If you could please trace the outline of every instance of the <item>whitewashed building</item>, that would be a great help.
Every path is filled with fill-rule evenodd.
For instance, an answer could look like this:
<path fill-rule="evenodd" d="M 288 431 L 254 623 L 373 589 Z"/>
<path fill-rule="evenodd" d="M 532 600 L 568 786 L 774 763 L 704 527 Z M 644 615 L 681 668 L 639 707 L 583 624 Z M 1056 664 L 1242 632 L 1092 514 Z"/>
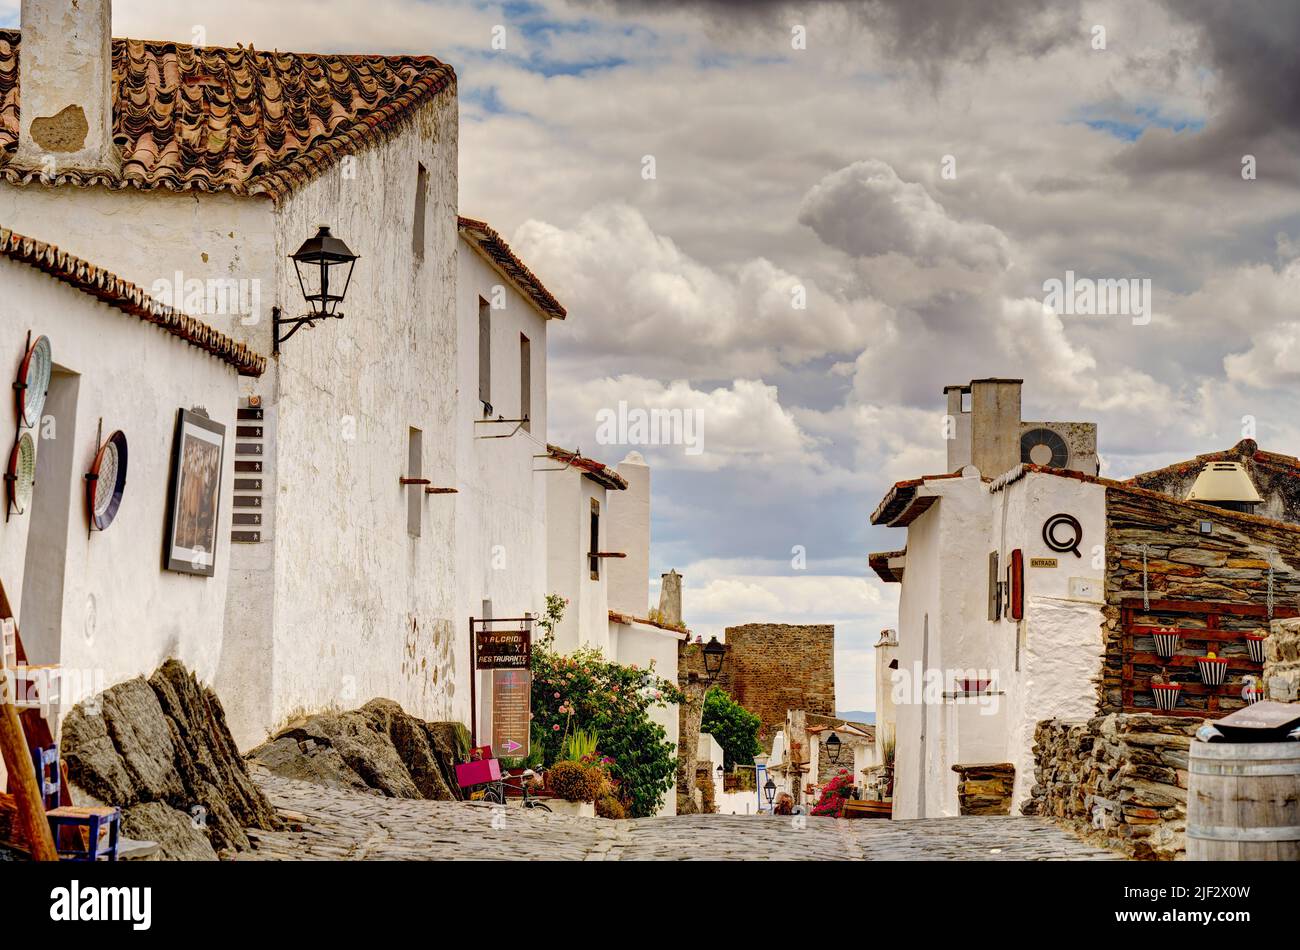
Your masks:
<path fill-rule="evenodd" d="M 400 479 L 427 476 L 435 487 L 457 485 L 457 103 L 454 71 L 432 57 L 289 54 L 110 38 L 109 0 L 23 0 L 21 32 L 0 31 L 0 224 L 38 237 L 131 281 L 272 360 L 260 378 L 245 377 L 211 415 L 232 421 L 223 477 L 233 521 L 216 555 L 214 577 L 184 579 L 226 600 L 224 623 L 213 623 L 203 651 L 190 658 L 198 675 L 221 693 L 237 740 L 249 745 L 297 712 L 387 696 L 426 719 L 468 718 L 468 645 L 461 646 L 454 583 L 456 497 L 430 494 Z M 276 347 L 272 307 L 291 319 L 307 311 L 290 255 L 324 223 L 359 256 L 339 319 L 322 320 Z M 128 664 L 108 670 L 110 682 L 152 670 L 156 652 L 137 648 L 140 629 L 100 614 L 100 643 L 117 638 Z M 139 453 L 168 451 L 135 438 Z M 187 402 L 214 401 L 197 387 Z"/>

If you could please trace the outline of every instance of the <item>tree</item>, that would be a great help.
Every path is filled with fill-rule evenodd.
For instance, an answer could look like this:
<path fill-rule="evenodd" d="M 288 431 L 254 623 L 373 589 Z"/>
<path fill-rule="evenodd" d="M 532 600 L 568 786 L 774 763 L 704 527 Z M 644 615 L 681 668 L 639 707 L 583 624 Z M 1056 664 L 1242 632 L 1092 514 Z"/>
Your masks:
<path fill-rule="evenodd" d="M 762 724 L 759 716 L 747 710 L 717 686 L 707 690 L 704 700 L 701 723 L 701 731 L 712 735 L 723 749 L 725 769 L 730 772 L 737 763 L 751 764 L 755 755 L 762 751 L 757 735 Z"/>

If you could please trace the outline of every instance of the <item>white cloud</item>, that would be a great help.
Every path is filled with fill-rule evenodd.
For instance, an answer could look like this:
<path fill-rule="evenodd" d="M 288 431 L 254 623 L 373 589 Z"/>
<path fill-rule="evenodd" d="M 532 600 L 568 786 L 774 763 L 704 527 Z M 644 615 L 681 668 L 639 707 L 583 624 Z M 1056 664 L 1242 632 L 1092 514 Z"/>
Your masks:
<path fill-rule="evenodd" d="M 875 257 L 896 252 L 927 265 L 949 259 L 972 268 L 1004 268 L 1009 260 L 1005 235 L 987 224 L 956 221 L 919 183 L 903 181 L 888 163 L 875 159 L 859 161 L 826 176 L 806 193 L 800 208 L 799 220 L 813 229 L 823 242 L 855 257 Z"/>

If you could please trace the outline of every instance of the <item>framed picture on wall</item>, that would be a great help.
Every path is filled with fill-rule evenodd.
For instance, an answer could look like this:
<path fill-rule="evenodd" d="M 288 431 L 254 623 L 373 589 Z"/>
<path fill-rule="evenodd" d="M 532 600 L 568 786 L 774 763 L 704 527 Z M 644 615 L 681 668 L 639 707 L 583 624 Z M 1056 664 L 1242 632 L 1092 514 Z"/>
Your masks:
<path fill-rule="evenodd" d="M 195 575 L 212 576 L 215 572 L 215 552 L 218 536 L 225 426 L 195 412 L 181 409 L 178 413 L 169 485 L 168 519 L 164 551 L 164 569 Z"/>

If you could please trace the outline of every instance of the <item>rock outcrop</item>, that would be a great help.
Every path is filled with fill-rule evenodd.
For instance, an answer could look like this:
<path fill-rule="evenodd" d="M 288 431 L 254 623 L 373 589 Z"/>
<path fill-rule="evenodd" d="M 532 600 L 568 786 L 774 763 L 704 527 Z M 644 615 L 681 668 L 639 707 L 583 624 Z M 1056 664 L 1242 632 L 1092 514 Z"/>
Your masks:
<path fill-rule="evenodd" d="M 253 783 L 231 737 L 220 700 L 177 660 L 169 659 L 147 681 L 141 677 L 114 686 L 91 702 L 76 705 L 63 722 L 60 749 L 73 786 L 94 800 L 124 808 L 123 834 L 160 842 L 163 859 L 213 859 L 222 851 L 241 851 L 251 847 L 244 828 L 276 829 L 282 826 L 268 800 Z"/>
<path fill-rule="evenodd" d="M 294 722 L 248 754 L 248 760 L 279 776 L 399 798 L 454 800 L 461 798 L 453 767 L 468 758 L 468 734 L 461 723 L 426 722 L 409 715 L 393 700 L 376 699 L 357 710 L 316 714 Z"/>

